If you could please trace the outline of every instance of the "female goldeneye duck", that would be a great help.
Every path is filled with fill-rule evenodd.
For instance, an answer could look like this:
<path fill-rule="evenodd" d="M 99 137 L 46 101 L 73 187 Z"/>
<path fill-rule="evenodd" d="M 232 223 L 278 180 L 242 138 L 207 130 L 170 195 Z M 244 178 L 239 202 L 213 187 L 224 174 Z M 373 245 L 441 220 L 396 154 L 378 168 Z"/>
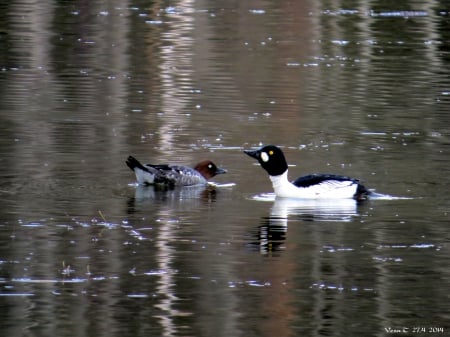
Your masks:
<path fill-rule="evenodd" d="M 160 185 L 169 187 L 180 186 L 185 186 L 202 185 L 207 184 L 207 181 L 218 174 L 223 174 L 227 172 L 225 169 L 218 167 L 210 160 L 204 160 L 200 162 L 193 168 L 185 166 L 164 164 L 160 165 L 146 164 L 141 164 L 138 160 L 131 156 L 130 155 L 126 161 L 127 166 L 135 173 L 137 182 L 143 185 Z"/>
<path fill-rule="evenodd" d="M 349 177 L 331 174 L 313 174 L 301 177 L 292 182 L 288 181 L 288 166 L 284 155 L 281 149 L 273 145 L 267 145 L 256 151 L 246 150 L 243 152 L 252 157 L 257 159 L 260 164 L 268 173 L 277 197 L 313 199 L 341 199 L 352 198 L 359 201 L 367 199 L 371 192 L 361 185 L 358 180 Z"/>

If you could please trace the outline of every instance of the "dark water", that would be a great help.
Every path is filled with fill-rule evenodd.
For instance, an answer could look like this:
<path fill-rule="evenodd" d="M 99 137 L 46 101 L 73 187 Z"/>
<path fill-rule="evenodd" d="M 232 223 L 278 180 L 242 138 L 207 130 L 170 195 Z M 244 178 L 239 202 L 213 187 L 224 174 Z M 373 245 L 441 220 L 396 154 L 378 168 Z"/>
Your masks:
<path fill-rule="evenodd" d="M 0 4 L 0 336 L 253 336 L 442 336 L 450 334 L 449 192 L 450 96 L 450 9 L 447 1 L 346 2 L 308 1 L 187 1 L 176 2 L 78 1 L 41 2 L 13 1 Z M 355 203 L 296 203 L 264 197 L 272 188 L 264 172 L 242 153 L 242 149 L 271 143 L 282 146 L 290 163 L 290 178 L 313 172 L 329 172 L 359 177 L 367 186 L 395 198 Z M 123 162 L 130 153 L 147 162 L 193 163 L 207 157 L 230 171 L 214 181 L 231 186 L 158 192 L 133 185 L 134 177 Z"/>

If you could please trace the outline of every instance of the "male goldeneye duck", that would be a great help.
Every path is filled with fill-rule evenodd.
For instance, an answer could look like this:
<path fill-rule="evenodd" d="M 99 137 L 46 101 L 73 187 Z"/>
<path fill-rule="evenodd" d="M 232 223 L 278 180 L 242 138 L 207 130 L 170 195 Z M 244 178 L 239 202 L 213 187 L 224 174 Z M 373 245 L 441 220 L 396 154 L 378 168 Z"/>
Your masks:
<path fill-rule="evenodd" d="M 218 167 L 210 160 L 204 160 L 198 163 L 194 168 L 178 165 L 171 165 L 165 164 L 159 165 L 145 164 L 141 164 L 138 160 L 131 156 L 130 155 L 126 161 L 127 166 L 134 172 L 138 183 L 144 185 L 158 185 L 170 187 L 179 186 L 185 186 L 202 185 L 206 184 L 209 179 L 219 174 L 223 174 L 227 172 L 225 169 Z"/>
<path fill-rule="evenodd" d="M 303 176 L 292 182 L 288 181 L 288 166 L 284 155 L 281 149 L 273 145 L 267 145 L 256 151 L 246 150 L 244 152 L 251 157 L 257 159 L 260 164 L 268 173 L 277 197 L 313 199 L 345 199 L 352 198 L 358 200 L 365 200 L 371 192 L 369 191 L 355 179 L 349 177 L 331 174 L 314 174 Z"/>

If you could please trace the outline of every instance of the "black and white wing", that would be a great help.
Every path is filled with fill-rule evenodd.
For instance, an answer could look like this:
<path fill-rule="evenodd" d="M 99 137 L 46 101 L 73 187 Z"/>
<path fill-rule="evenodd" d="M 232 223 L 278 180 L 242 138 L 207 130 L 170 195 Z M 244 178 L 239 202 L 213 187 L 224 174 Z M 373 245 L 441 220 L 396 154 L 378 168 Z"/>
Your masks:
<path fill-rule="evenodd" d="M 314 190 L 315 193 L 322 194 L 336 193 L 340 190 L 344 193 L 344 191 L 350 191 L 354 189 L 354 193 L 353 197 L 358 200 L 362 200 L 366 198 L 370 193 L 363 185 L 359 183 L 359 180 L 345 176 L 330 174 L 311 174 L 298 178 L 292 182 L 295 186 L 309 189 Z"/>

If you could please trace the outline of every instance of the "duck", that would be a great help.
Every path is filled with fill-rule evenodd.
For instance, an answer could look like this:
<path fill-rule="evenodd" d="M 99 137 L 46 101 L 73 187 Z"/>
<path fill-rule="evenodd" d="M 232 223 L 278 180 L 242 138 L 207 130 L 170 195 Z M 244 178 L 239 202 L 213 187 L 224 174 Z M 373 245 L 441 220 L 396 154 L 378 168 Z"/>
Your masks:
<path fill-rule="evenodd" d="M 141 185 L 149 185 L 162 186 L 170 188 L 177 186 L 187 186 L 206 185 L 210 179 L 217 175 L 227 173 L 226 169 L 217 166 L 210 160 L 202 160 L 194 167 L 180 165 L 162 164 L 143 164 L 134 157 L 133 156 L 129 156 L 126 161 L 127 166 L 135 173 L 137 182 Z"/>
<path fill-rule="evenodd" d="M 262 167 L 269 175 L 276 197 L 285 198 L 314 199 L 354 199 L 358 201 L 366 200 L 371 193 L 364 185 L 360 184 L 359 180 L 345 176 L 333 174 L 311 174 L 300 177 L 291 182 L 288 179 L 288 165 L 283 152 L 280 148 L 274 145 L 266 145 L 257 150 L 243 150 L 247 155 L 257 160 Z"/>

